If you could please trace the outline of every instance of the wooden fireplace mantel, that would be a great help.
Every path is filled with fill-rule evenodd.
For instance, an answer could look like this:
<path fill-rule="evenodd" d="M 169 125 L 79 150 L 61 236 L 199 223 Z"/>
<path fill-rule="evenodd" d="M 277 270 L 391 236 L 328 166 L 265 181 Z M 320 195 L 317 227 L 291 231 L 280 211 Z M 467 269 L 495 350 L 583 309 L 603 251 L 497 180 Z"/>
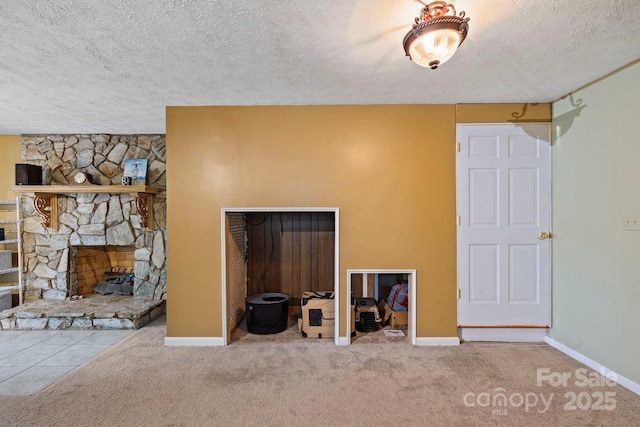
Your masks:
<path fill-rule="evenodd" d="M 153 194 L 157 194 L 161 191 L 159 188 L 147 186 L 98 185 L 92 184 L 57 184 L 55 185 L 27 185 L 11 186 L 12 190 L 19 193 L 32 193 L 35 195 L 34 202 L 34 209 L 38 212 L 42 219 L 43 226 L 50 229 L 57 230 L 58 226 L 57 203 L 58 195 L 70 194 L 91 193 L 96 194 L 100 193 L 125 194 L 131 194 L 135 199 L 136 208 L 141 217 L 141 224 L 143 228 L 148 229 L 153 222 Z"/>

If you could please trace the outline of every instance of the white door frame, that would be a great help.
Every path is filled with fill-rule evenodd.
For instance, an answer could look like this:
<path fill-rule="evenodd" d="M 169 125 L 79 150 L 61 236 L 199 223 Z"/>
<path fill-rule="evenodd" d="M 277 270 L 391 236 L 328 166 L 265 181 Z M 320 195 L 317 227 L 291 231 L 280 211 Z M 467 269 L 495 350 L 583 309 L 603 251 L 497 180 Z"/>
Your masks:
<path fill-rule="evenodd" d="M 408 318 L 408 331 L 410 338 L 411 345 L 416 345 L 416 289 L 417 275 L 415 269 L 349 269 L 347 272 L 347 295 L 349 299 L 352 292 L 351 274 L 408 274 L 408 293 L 409 297 Z M 346 321 L 347 327 L 347 336 L 344 341 L 340 341 L 339 345 L 347 345 L 351 344 L 351 335 L 349 330 L 351 323 L 351 312 L 348 300 Z"/>
<path fill-rule="evenodd" d="M 222 340 L 225 346 L 229 343 L 229 334 L 227 322 L 227 300 L 226 253 L 226 213 L 266 213 L 289 212 L 333 212 L 335 220 L 334 231 L 334 268 L 335 322 L 334 342 L 337 346 L 340 340 L 339 333 L 339 246 L 339 208 L 315 207 L 278 207 L 258 208 L 254 207 L 248 208 L 237 207 L 235 208 L 221 208 L 221 266 L 222 330 Z"/>

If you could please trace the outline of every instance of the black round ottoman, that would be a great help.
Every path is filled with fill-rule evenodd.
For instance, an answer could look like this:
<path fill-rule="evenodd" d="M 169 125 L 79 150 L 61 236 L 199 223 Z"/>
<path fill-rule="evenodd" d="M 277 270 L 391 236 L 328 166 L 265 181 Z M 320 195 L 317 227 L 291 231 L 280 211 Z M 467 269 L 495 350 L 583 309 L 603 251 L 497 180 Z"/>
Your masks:
<path fill-rule="evenodd" d="M 246 314 L 247 328 L 250 333 L 257 334 L 273 334 L 282 332 L 286 330 L 288 325 L 288 310 L 289 296 L 282 293 L 261 293 L 247 296 L 245 300 L 246 306 Z"/>

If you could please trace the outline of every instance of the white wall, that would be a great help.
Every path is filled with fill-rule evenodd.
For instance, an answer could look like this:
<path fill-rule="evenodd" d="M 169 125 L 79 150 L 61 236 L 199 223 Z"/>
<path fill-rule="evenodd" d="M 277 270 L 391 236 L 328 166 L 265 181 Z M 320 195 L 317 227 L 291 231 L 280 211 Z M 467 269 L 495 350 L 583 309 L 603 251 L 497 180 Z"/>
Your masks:
<path fill-rule="evenodd" d="M 549 336 L 559 342 L 635 382 L 640 384 L 640 231 L 623 231 L 623 216 L 634 215 L 640 217 L 640 63 L 572 95 L 575 107 L 569 98 L 553 103 L 553 127 L 555 134 L 553 152 L 553 321 Z"/>

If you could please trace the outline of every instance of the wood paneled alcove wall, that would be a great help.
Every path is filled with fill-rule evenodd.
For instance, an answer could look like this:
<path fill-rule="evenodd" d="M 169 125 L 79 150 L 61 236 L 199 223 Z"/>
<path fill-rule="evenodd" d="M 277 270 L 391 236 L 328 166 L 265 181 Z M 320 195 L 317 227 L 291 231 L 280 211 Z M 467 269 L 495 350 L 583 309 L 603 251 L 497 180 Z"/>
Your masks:
<path fill-rule="evenodd" d="M 292 306 L 299 306 L 302 293 L 309 290 L 334 290 L 335 214 L 328 212 L 271 212 L 267 213 L 246 213 L 247 247 L 247 295 L 264 292 L 280 292 L 290 295 Z"/>

